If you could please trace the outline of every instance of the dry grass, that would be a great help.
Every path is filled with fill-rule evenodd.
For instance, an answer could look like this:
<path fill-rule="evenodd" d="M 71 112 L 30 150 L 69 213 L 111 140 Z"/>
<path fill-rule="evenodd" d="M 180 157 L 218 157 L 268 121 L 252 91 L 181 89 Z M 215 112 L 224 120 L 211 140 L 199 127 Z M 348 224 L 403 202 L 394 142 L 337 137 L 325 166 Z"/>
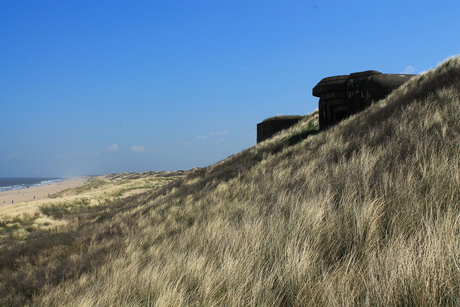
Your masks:
<path fill-rule="evenodd" d="M 207 168 L 199 169 L 153 192 L 115 201 L 74 214 L 66 226 L 53 232 L 36 233 L 24 243 L 4 249 L 0 255 L 0 297 L 4 305 L 61 306 L 460 306 L 460 142 L 460 57 L 446 61 L 434 70 L 413 78 L 383 101 L 329 129 L 292 145 L 289 138 L 306 130 L 317 118 L 317 114 L 303 119 L 300 123 L 275 137 Z"/>
<path fill-rule="evenodd" d="M 67 189 L 55 194 L 50 195 L 48 199 L 43 199 L 24 202 L 9 206 L 4 206 L 0 207 L 0 246 L 26 240 L 31 233 L 40 230 L 50 230 L 63 225 L 67 223 L 66 216 L 72 213 L 78 212 L 88 207 L 92 207 L 112 202 L 117 199 L 121 199 L 148 191 L 156 189 L 178 178 L 184 172 L 172 174 L 175 176 L 160 177 L 168 174 L 149 172 L 147 173 L 129 173 L 117 174 L 117 176 L 109 175 L 100 176 L 91 178 L 82 186 Z"/>
<path fill-rule="evenodd" d="M 296 119 L 300 120 L 304 117 L 300 115 L 276 115 L 278 116 L 271 117 L 264 120 L 261 122 L 264 122 L 276 120 L 291 120 Z"/>

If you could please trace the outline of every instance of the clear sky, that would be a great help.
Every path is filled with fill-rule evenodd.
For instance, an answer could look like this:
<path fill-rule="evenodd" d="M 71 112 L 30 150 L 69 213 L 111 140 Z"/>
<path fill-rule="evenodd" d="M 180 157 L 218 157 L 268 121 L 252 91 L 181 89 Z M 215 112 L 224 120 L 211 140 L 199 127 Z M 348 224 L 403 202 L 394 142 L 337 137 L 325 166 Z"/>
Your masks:
<path fill-rule="evenodd" d="M 324 77 L 372 69 L 387 73 L 419 73 L 434 67 L 446 58 L 460 53 L 460 1 L 456 0 L 335 0 L 285 0 L 281 1 L 221 0 L 198 1 L 188 0 L 143 1 L 65 0 L 0 0 L 0 177 L 15 176 L 64 176 L 187 169 L 210 165 L 256 144 L 256 124 L 269 116 L 307 114 L 317 108 L 317 99 L 311 95 L 312 88 Z"/>

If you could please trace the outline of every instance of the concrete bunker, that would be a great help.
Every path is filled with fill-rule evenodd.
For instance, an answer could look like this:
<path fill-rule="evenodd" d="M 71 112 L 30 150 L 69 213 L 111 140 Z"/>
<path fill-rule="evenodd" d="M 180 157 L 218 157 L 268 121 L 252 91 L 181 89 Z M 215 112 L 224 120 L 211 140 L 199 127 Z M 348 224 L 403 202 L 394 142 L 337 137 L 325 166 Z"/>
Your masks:
<path fill-rule="evenodd" d="M 267 119 L 257 125 L 257 143 L 261 142 L 271 137 L 275 134 L 296 124 L 303 116 L 297 115 L 292 116 L 278 116 Z"/>
<path fill-rule="evenodd" d="M 372 70 L 367 71 L 358 72 L 347 75 L 341 75 L 324 78 L 312 89 L 313 96 L 319 97 L 319 132 L 336 124 L 342 120 L 367 108 L 374 102 L 383 99 L 394 90 L 416 75 L 412 74 L 384 74 L 378 71 Z M 297 123 L 303 116 L 278 116 L 265 120 L 257 125 L 257 143 L 261 142 L 271 137 L 282 130 L 286 129 Z"/>
<path fill-rule="evenodd" d="M 407 74 L 384 74 L 374 70 L 359 72 L 348 75 L 344 75 L 328 77 L 321 80 L 312 90 L 313 96 L 319 97 L 319 126 L 320 130 L 327 128 L 354 114 L 359 112 L 370 106 L 374 102 L 383 99 L 394 90 L 403 84 L 415 75 Z"/>

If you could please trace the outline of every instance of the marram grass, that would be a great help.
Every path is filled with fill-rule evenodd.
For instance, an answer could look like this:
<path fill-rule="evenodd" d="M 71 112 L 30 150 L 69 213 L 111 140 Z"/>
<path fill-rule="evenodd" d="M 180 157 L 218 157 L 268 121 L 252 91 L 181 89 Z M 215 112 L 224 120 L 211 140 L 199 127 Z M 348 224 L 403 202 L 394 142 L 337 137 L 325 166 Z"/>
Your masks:
<path fill-rule="evenodd" d="M 198 169 L 158 190 L 80 212 L 65 226 L 51 233 L 37 233 L 22 244 L 3 250 L 0 256 L 0 296 L 4 305 L 57 306 L 459 306 L 460 299 L 460 58 L 455 56 L 433 70 L 413 78 L 385 99 L 363 112 L 349 118 L 338 125 L 289 147 L 289 138 L 317 122 L 317 113 L 303 119 L 298 124 L 268 140 L 207 168 Z"/>

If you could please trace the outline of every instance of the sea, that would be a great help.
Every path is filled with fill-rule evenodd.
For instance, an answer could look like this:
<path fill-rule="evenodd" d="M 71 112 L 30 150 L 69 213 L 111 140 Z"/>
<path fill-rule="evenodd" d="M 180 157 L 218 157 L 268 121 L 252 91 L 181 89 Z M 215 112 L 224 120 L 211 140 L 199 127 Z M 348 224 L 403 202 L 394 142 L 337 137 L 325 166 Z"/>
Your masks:
<path fill-rule="evenodd" d="M 52 183 L 60 182 L 69 179 L 67 178 L 41 177 L 0 177 L 0 192 L 5 191 L 14 190 L 45 185 Z"/>

